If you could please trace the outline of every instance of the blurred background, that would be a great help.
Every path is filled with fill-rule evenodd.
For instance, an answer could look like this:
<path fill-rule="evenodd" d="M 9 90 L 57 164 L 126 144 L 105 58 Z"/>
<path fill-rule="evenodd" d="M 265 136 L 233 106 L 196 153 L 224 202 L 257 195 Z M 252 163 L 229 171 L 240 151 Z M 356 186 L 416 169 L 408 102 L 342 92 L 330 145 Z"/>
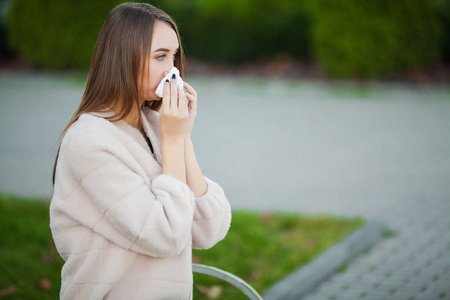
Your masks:
<path fill-rule="evenodd" d="M 429 77 L 435 81 L 449 81 L 448 66 L 450 55 L 450 0 L 411 0 L 406 3 L 387 1 L 284 0 L 275 1 L 263 0 L 155 0 L 150 3 L 169 13 L 178 24 L 185 50 L 194 71 L 229 71 L 232 66 L 241 73 L 246 72 L 256 75 L 396 79 L 425 80 Z M 3 66 L 28 66 L 45 69 L 88 69 L 93 48 L 100 29 L 108 12 L 115 6 L 124 1 L 104 0 L 91 1 L 23 0 L 1 0 L 0 48 Z"/>
<path fill-rule="evenodd" d="M 435 293 L 436 297 L 425 294 L 416 299 L 435 299 L 449 297 L 450 263 L 450 137 L 450 0 L 366 1 L 348 0 L 156 0 L 149 2 L 170 14 L 178 25 L 188 63 L 186 79 L 199 93 L 199 109 L 193 137 L 198 159 L 205 175 L 221 183 L 233 208 L 261 211 L 287 211 L 381 219 L 394 233 L 395 238 L 378 246 L 372 256 L 349 267 L 347 274 L 367 274 L 383 278 L 377 287 L 391 287 L 393 281 L 386 276 L 386 271 L 397 276 L 398 289 L 405 288 L 406 299 L 413 299 L 417 293 Z M 0 0 L 0 192 L 25 197 L 51 198 L 51 174 L 61 132 L 80 103 L 93 50 L 100 29 L 109 11 L 122 1 L 102 0 Z M 329 299 L 331 286 L 313 299 Z M 368 286 L 369 296 L 374 286 L 358 283 L 357 289 Z M 372 273 L 374 260 L 378 269 Z M 406 249 L 410 255 L 399 255 Z M 342 299 L 356 299 L 350 295 Z"/>
<path fill-rule="evenodd" d="M 223 184 L 235 208 L 277 209 L 351 214 L 374 213 L 372 207 L 387 205 L 401 196 L 407 199 L 431 185 L 438 192 L 447 178 L 449 153 L 447 133 L 450 125 L 448 116 L 450 71 L 450 0 L 410 0 L 406 3 L 394 1 L 320 0 L 156 0 L 150 2 L 170 14 L 178 24 L 188 62 L 186 79 L 193 84 L 200 96 L 199 116 L 194 137 L 199 158 L 205 173 Z M 26 196 L 51 197 L 50 175 L 59 141 L 58 137 L 80 102 L 96 38 L 108 12 L 122 1 L 102 0 L 2 0 L 0 5 L 1 135 L 0 162 L 3 170 L 0 191 Z M 296 196 L 303 201 L 291 200 Z"/>

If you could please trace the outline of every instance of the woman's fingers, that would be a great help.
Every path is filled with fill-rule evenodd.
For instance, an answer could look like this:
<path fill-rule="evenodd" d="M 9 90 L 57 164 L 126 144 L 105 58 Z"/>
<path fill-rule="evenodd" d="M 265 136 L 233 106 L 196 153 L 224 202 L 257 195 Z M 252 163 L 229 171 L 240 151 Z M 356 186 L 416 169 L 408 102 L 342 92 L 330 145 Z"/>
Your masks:
<path fill-rule="evenodd" d="M 187 107 L 186 101 L 186 96 L 183 90 L 178 88 L 175 81 L 171 80 L 167 85 L 167 89 L 164 93 L 168 93 L 163 95 L 166 101 L 170 99 L 170 103 L 168 106 L 167 110 L 160 110 L 160 124 L 161 136 L 170 137 L 168 136 L 177 137 L 186 137 L 187 131 L 187 124 L 189 120 L 189 113 Z M 163 103 L 166 105 L 168 103 Z"/>
<path fill-rule="evenodd" d="M 171 80 L 170 88 L 170 92 L 171 98 L 170 96 L 171 102 L 171 108 L 175 111 L 178 106 L 178 95 L 176 78 L 174 76 L 176 75 L 174 75 Z"/>
<path fill-rule="evenodd" d="M 189 101 L 188 107 L 189 106 L 190 115 L 195 117 L 197 109 L 197 94 L 195 90 L 193 89 L 191 85 L 190 85 L 186 82 L 184 82 L 184 86 L 186 90 L 186 96 Z"/>
<path fill-rule="evenodd" d="M 162 108 L 167 112 L 170 107 L 170 83 L 167 79 L 166 82 L 164 84 L 163 91 Z"/>
<path fill-rule="evenodd" d="M 185 93 L 185 94 L 189 101 L 194 102 L 198 101 L 197 100 L 197 98 L 191 94 L 187 93 Z"/>
<path fill-rule="evenodd" d="M 188 97 L 189 101 L 197 101 L 197 94 L 195 90 L 193 89 L 191 85 L 190 85 L 186 82 L 184 82 L 184 86 L 187 92 L 186 95 Z"/>
<path fill-rule="evenodd" d="M 186 93 L 187 99 L 188 101 L 189 99 L 189 103 L 187 103 L 188 106 L 190 110 L 192 110 L 196 111 L 197 107 L 197 98 L 191 95 L 187 94 Z"/>
<path fill-rule="evenodd" d="M 176 78 L 171 77 L 173 78 L 169 81 L 168 79 L 164 84 L 163 107 L 167 112 L 171 111 L 172 113 L 176 113 L 177 111 L 186 112 L 187 110 L 187 104 L 188 96 L 190 101 L 196 101 L 194 97 L 189 92 L 185 92 L 182 88 L 177 88 Z M 192 91 L 194 90 L 189 86 Z"/>
<path fill-rule="evenodd" d="M 193 87 L 186 82 L 184 82 L 184 86 L 189 93 L 195 96 L 197 96 L 197 95 L 196 91 L 192 88 Z"/>
<path fill-rule="evenodd" d="M 180 111 L 185 112 L 187 111 L 186 95 L 182 88 L 178 88 L 178 90 L 179 98 L 178 96 L 179 102 L 179 107 Z"/>

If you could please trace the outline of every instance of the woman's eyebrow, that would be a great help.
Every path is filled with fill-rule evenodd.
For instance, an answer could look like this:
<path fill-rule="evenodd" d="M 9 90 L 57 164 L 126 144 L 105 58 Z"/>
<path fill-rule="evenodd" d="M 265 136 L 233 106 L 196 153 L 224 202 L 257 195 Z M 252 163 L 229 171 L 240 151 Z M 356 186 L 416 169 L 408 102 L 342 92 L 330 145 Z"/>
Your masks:
<path fill-rule="evenodd" d="M 170 50 L 166 48 L 159 48 L 154 51 L 155 52 L 170 52 Z M 178 48 L 174 51 L 176 52 L 180 49 Z"/>

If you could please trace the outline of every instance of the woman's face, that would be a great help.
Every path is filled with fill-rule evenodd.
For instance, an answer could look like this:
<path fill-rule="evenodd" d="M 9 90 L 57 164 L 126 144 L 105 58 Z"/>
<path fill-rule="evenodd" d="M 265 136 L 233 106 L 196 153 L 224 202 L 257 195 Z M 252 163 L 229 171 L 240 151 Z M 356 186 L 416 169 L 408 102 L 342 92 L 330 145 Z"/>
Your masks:
<path fill-rule="evenodd" d="M 140 84 L 141 72 L 138 75 L 138 86 L 141 92 L 141 100 L 161 100 L 161 97 L 157 96 L 155 93 L 157 87 L 163 78 L 167 75 L 174 65 L 174 61 L 179 49 L 178 39 L 175 31 L 167 23 L 160 21 L 156 21 L 153 28 L 153 33 L 151 45 L 151 51 L 149 57 L 147 57 L 147 65 L 144 70 L 142 85 Z"/>

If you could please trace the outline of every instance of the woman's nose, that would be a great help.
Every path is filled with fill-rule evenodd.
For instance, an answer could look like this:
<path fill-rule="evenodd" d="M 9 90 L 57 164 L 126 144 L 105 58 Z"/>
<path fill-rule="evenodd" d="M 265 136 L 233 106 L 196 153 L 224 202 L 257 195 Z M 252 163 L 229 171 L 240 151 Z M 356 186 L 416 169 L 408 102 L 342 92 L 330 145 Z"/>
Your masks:
<path fill-rule="evenodd" d="M 165 69 L 163 73 L 164 75 L 164 77 L 169 73 L 174 66 L 174 61 L 170 61 L 172 62 L 168 63 L 166 68 Z"/>

